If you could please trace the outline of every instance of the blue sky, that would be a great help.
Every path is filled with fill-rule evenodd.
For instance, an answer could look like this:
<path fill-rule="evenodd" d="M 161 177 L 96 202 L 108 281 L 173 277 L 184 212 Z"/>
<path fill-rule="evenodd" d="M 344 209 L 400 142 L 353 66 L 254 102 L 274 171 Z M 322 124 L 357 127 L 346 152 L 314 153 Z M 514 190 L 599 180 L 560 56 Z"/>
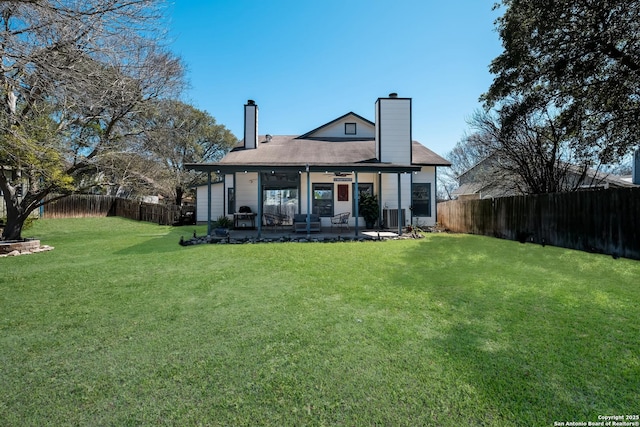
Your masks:
<path fill-rule="evenodd" d="M 243 134 L 243 106 L 249 98 L 255 100 L 259 107 L 259 133 L 264 134 L 300 135 L 351 111 L 373 121 L 375 100 L 394 92 L 413 99 L 413 137 L 442 156 L 449 152 L 468 128 L 467 120 L 481 105 L 477 100 L 493 81 L 488 66 L 501 51 L 501 44 L 493 23 L 502 11 L 492 11 L 493 0 L 434 1 L 430 0 L 316 0 L 177 0 L 169 8 L 171 49 L 185 61 L 190 88 L 185 101 L 208 112 L 241 139 Z"/>

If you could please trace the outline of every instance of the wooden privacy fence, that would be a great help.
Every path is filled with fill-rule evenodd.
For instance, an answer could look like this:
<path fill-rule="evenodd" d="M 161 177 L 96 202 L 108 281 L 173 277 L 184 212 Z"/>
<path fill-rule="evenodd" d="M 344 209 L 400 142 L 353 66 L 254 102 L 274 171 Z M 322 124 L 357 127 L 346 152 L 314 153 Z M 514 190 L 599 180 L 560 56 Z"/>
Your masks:
<path fill-rule="evenodd" d="M 509 197 L 492 199 L 457 201 L 450 201 L 438 204 L 437 221 L 444 227 L 456 232 L 485 235 L 514 240 L 527 241 L 636 259 L 640 259 L 640 188 L 605 190 Z"/>
<path fill-rule="evenodd" d="M 52 201 L 44 205 L 42 215 L 45 218 L 71 218 L 92 217 L 113 216 L 112 210 L 117 198 L 112 196 L 86 195 L 71 195 Z"/>
<path fill-rule="evenodd" d="M 147 203 L 112 196 L 92 195 L 72 195 L 44 204 L 43 218 L 68 218 L 91 217 L 118 216 L 140 221 L 154 222 L 163 225 L 171 225 L 180 218 L 180 208 L 175 206 Z"/>

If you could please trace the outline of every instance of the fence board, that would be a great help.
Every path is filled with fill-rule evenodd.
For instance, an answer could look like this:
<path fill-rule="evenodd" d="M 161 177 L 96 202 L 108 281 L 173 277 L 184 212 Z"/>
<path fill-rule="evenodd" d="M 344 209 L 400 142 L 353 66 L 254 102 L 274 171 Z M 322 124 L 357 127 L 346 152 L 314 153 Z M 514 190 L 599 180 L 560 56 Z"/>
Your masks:
<path fill-rule="evenodd" d="M 444 202 L 438 205 L 438 222 L 443 226 L 455 232 L 485 235 L 514 240 L 523 240 L 600 253 L 611 254 L 633 259 L 640 259 L 640 188 L 620 189 L 508 197 L 494 199 L 455 201 Z"/>
<path fill-rule="evenodd" d="M 171 225 L 180 218 L 180 208 L 176 206 L 146 203 L 133 200 L 119 198 L 111 196 L 93 195 L 72 195 L 47 203 L 44 207 L 43 218 L 70 218 L 91 217 L 118 216 L 134 220 L 152 222 L 164 225 Z"/>
<path fill-rule="evenodd" d="M 100 217 L 110 215 L 116 198 L 111 196 L 87 195 L 71 195 L 52 201 L 44 205 L 43 214 L 43 218 L 70 218 L 93 217 Z"/>

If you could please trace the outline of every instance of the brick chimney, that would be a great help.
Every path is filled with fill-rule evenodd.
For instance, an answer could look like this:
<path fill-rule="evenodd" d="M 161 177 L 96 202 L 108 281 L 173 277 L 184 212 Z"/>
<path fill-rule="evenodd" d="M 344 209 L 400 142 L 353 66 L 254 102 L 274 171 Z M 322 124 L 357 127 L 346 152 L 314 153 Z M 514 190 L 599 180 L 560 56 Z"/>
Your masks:
<path fill-rule="evenodd" d="M 408 165 L 412 162 L 412 98 L 399 98 L 397 93 L 390 93 L 387 98 L 378 98 L 375 104 L 375 134 L 376 156 L 381 162 L 385 162 Z"/>
<path fill-rule="evenodd" d="M 258 107 L 254 100 L 248 100 L 244 107 L 244 149 L 256 149 L 258 145 Z"/>

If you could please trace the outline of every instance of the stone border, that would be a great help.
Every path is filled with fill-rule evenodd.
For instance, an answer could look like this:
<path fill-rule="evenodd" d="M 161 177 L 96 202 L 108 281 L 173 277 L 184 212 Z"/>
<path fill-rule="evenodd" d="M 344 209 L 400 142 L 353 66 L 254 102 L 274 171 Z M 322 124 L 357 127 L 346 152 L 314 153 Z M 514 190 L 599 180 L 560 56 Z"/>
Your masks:
<path fill-rule="evenodd" d="M 284 236 L 276 238 L 254 238 L 252 237 L 238 238 L 214 236 L 206 236 L 194 237 L 188 240 L 181 237 L 179 244 L 182 246 L 188 246 L 204 244 L 246 244 L 269 243 L 284 243 L 288 242 L 295 243 L 309 243 L 307 242 L 322 243 L 353 242 L 378 241 L 395 240 L 414 239 L 423 238 L 423 234 L 415 233 L 406 233 L 400 236 L 388 237 L 371 237 L 367 236 L 355 237 L 312 237 Z"/>
<path fill-rule="evenodd" d="M 12 241 L 6 242 L 0 241 L 0 258 L 33 254 L 52 250 L 55 248 L 47 245 L 41 245 L 39 240 L 33 239 L 29 239 L 22 241 Z"/>

